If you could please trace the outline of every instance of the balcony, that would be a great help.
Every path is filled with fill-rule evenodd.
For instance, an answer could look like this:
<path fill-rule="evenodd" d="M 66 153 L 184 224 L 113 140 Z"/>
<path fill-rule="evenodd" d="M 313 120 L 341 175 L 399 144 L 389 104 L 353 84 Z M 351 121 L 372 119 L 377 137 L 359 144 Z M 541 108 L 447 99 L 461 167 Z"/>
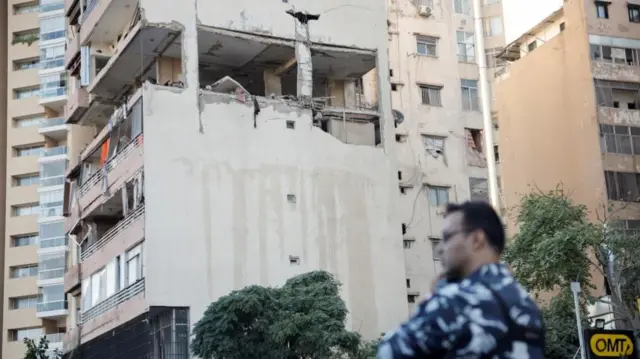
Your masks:
<path fill-rule="evenodd" d="M 67 70 L 71 70 L 74 65 L 74 60 L 80 56 L 80 50 L 79 33 L 74 33 L 70 34 L 65 52 L 64 59 L 64 64 Z"/>
<path fill-rule="evenodd" d="M 52 139 L 58 141 L 66 140 L 69 127 L 66 123 L 66 119 L 63 117 L 57 117 L 59 118 L 46 119 L 40 120 L 40 127 L 38 133 L 42 135 Z"/>
<path fill-rule="evenodd" d="M 67 300 L 58 300 L 60 301 L 38 302 L 37 307 L 36 316 L 39 318 L 58 318 L 66 316 L 68 312 Z"/>
<path fill-rule="evenodd" d="M 58 86 L 56 87 L 52 87 L 44 88 L 40 90 L 40 99 L 39 104 L 46 107 L 50 108 L 56 111 L 62 111 L 67 100 L 67 91 L 66 86 Z"/>
<path fill-rule="evenodd" d="M 107 176 L 108 189 L 108 193 L 115 193 L 130 179 L 143 168 L 143 135 L 140 135 L 132 141 L 119 153 L 113 158 L 104 164 L 105 169 L 96 171 L 87 181 L 78 188 L 75 194 L 78 198 L 79 208 L 83 216 L 94 211 L 103 205 L 104 201 L 98 199 L 104 195 L 103 183 L 105 175 Z"/>
<path fill-rule="evenodd" d="M 123 29 L 132 22 L 137 13 L 138 9 L 139 0 L 88 0 L 86 8 L 80 20 L 81 25 L 80 38 L 81 45 L 96 44 L 110 44 L 116 41 L 120 31 L 113 31 L 113 29 Z"/>
<path fill-rule="evenodd" d="M 116 102 L 104 101 L 95 96 L 89 94 L 86 88 L 82 87 L 70 93 L 66 104 L 64 110 L 67 124 L 84 124 L 85 120 L 91 123 L 107 124 Z"/>
<path fill-rule="evenodd" d="M 40 11 L 41 13 L 59 10 L 64 8 L 65 4 L 63 0 L 40 0 Z"/>
<path fill-rule="evenodd" d="M 66 155 L 67 153 L 67 146 L 57 146 L 59 147 L 54 147 L 46 148 L 44 149 L 42 157 L 48 157 Z"/>
<path fill-rule="evenodd" d="M 591 66 L 594 79 L 627 82 L 640 82 L 640 66 L 608 62 L 600 61 L 592 61 Z"/>
<path fill-rule="evenodd" d="M 112 310 L 145 291 L 145 280 L 142 279 L 120 291 L 114 295 L 99 303 L 86 311 L 82 312 L 80 318 L 81 323 L 86 323 Z"/>

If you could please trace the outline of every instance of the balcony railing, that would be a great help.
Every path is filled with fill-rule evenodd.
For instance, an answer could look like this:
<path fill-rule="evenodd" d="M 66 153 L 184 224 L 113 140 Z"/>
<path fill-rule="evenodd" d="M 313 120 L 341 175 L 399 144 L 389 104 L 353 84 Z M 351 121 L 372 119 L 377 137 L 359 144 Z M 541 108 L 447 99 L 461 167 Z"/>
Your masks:
<path fill-rule="evenodd" d="M 58 67 L 62 67 L 64 66 L 64 62 L 65 60 L 63 55 L 62 57 L 50 59 L 43 59 L 41 58 L 40 64 L 40 68 L 43 69 L 49 69 Z"/>
<path fill-rule="evenodd" d="M 65 333 L 55 333 L 53 334 L 46 334 L 45 337 L 51 345 L 52 342 L 53 343 L 62 343 L 64 338 Z"/>
<path fill-rule="evenodd" d="M 40 238 L 39 241 L 40 248 L 43 249 L 50 248 L 67 246 L 68 242 L 68 238 L 65 236 L 59 236 L 61 237 L 44 238 Z"/>
<path fill-rule="evenodd" d="M 57 147 L 45 148 L 43 152 L 42 157 L 47 157 L 61 155 L 67 154 L 67 147 L 65 146 L 59 146 Z"/>
<path fill-rule="evenodd" d="M 67 301 L 65 300 L 59 300 L 61 301 L 41 302 L 37 303 L 37 312 L 44 312 L 60 310 L 64 310 L 68 309 Z"/>
<path fill-rule="evenodd" d="M 63 204 L 59 203 L 56 204 L 56 205 L 48 207 L 40 207 L 40 216 L 41 218 L 54 217 L 59 217 L 63 216 Z"/>
<path fill-rule="evenodd" d="M 98 251 L 114 238 L 117 236 L 130 226 L 139 218 L 143 215 L 145 210 L 144 206 L 142 206 L 136 210 L 136 211 L 119 222 L 112 228 L 104 234 L 101 238 L 81 252 L 81 261 L 85 260 L 94 253 Z"/>
<path fill-rule="evenodd" d="M 40 0 L 40 12 L 45 12 L 58 10 L 64 8 L 64 1 L 58 0 Z"/>
<path fill-rule="evenodd" d="M 65 269 L 64 267 L 62 268 L 43 270 L 39 270 L 38 275 L 38 279 L 41 280 L 47 280 L 59 278 L 64 278 Z"/>
<path fill-rule="evenodd" d="M 90 188 L 102 181 L 106 172 L 107 174 L 117 167 L 118 164 L 122 162 L 138 147 L 142 145 L 143 134 L 140 134 L 135 138 L 118 154 L 104 165 L 105 166 L 105 170 L 100 169 L 90 177 L 87 180 L 78 190 L 78 196 L 82 197 L 82 196 L 88 192 Z"/>
<path fill-rule="evenodd" d="M 40 41 L 55 40 L 53 39 L 64 38 L 65 36 L 65 30 L 63 29 L 61 30 L 53 31 L 44 33 L 40 32 Z"/>
<path fill-rule="evenodd" d="M 99 2 L 101 0 L 88 0 L 87 3 L 86 7 L 84 11 L 80 20 L 81 25 L 85 20 L 86 20 L 89 15 L 95 8 Z"/>
<path fill-rule="evenodd" d="M 56 87 L 52 88 L 40 89 L 40 98 L 43 99 L 53 97 L 63 96 L 66 95 L 66 87 Z"/>
<path fill-rule="evenodd" d="M 140 293 L 145 292 L 145 281 L 144 278 L 127 287 L 110 297 L 92 307 L 86 311 L 82 312 L 80 318 L 81 323 L 85 323 L 105 313 Z"/>
<path fill-rule="evenodd" d="M 62 125 L 66 124 L 65 123 L 65 118 L 63 117 L 60 117 L 56 118 L 40 119 L 40 128 L 44 128 Z"/>

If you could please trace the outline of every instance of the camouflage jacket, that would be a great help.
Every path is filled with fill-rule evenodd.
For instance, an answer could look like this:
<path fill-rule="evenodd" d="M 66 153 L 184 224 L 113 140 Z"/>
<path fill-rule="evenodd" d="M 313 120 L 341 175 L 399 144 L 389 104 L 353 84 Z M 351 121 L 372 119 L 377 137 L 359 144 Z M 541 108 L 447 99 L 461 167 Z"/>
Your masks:
<path fill-rule="evenodd" d="M 437 288 L 432 296 L 423 301 L 409 320 L 396 330 L 387 334 L 378 348 L 378 359 L 425 358 L 509 358 L 536 359 L 544 357 L 544 327 L 541 313 L 529 296 L 514 279 L 503 264 L 489 264 L 480 268 L 470 276 L 457 283 L 445 283 Z"/>

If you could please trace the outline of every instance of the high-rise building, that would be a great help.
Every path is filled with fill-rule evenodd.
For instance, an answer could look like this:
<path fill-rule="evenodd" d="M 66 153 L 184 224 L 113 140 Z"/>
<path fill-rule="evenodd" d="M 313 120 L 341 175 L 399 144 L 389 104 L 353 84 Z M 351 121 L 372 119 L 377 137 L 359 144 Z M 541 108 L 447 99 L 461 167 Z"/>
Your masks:
<path fill-rule="evenodd" d="M 63 283 L 69 307 L 64 352 L 94 358 L 188 358 L 189 330 L 213 300 L 250 284 L 279 285 L 292 276 L 316 269 L 329 270 L 343 283 L 342 294 L 350 312 L 348 326 L 362 332 L 366 338 L 375 338 L 407 317 L 404 256 L 400 219 L 397 214 L 398 186 L 395 159 L 395 128 L 389 99 L 387 14 L 384 0 L 359 0 L 323 2 L 312 0 L 267 2 L 243 0 L 221 3 L 204 0 L 75 0 L 67 0 L 64 10 L 70 25 L 66 61 L 69 77 L 69 98 L 65 111 L 66 123 L 96 130 L 96 135 L 69 170 L 65 194 L 65 229 L 69 234 L 70 264 Z"/>
<path fill-rule="evenodd" d="M 603 220 L 617 220 L 634 234 L 640 226 L 640 169 L 637 165 L 640 147 L 640 5 L 633 2 L 621 2 L 566 0 L 564 5 L 512 43 L 508 45 L 501 57 L 509 61 L 509 66 L 496 85 L 503 148 L 502 167 L 506 206 L 516 206 L 521 194 L 537 189 L 544 191 L 552 190 L 560 185 L 574 202 L 586 206 L 590 219 L 597 223 Z M 604 296 L 604 284 L 598 272 L 594 270 L 594 283 Z"/>
<path fill-rule="evenodd" d="M 389 6 L 390 70 L 392 107 L 401 118 L 397 123 L 395 136 L 399 169 L 398 178 L 400 185 L 400 209 L 404 238 L 407 298 L 411 309 L 429 288 L 431 281 L 440 270 L 439 259 L 435 250 L 442 230 L 444 206 L 449 202 L 459 202 L 470 199 L 488 200 L 487 164 L 484 151 L 495 151 L 498 161 L 497 142 L 493 148 L 484 149 L 483 123 L 479 93 L 479 74 L 476 56 L 473 4 L 473 0 L 390 0 Z M 496 73 L 502 70 L 502 62 L 494 57 L 504 46 L 503 24 L 500 0 L 483 0 L 482 6 L 488 77 L 491 81 Z"/>
<path fill-rule="evenodd" d="M 6 64 L 7 107 L 2 109 L 6 116 L 6 134 L 3 128 L 2 141 L 6 140 L 6 173 L 2 174 L 6 181 L 6 191 L 2 195 L 5 199 L 3 230 L 5 242 L 3 260 L 4 282 L 2 358 L 11 359 L 23 358 L 25 350 L 23 338 L 39 339 L 43 335 L 48 338 L 51 350 L 61 348 L 66 325 L 67 308 L 64 293 L 63 281 L 68 249 L 64 228 L 62 208 L 66 166 L 74 150 L 67 140 L 71 128 L 65 122 L 63 111 L 66 100 L 66 72 L 64 67 L 65 33 L 64 2 L 60 0 L 42 0 L 38 1 L 10 1 L 2 11 L 6 19 L 7 53 L 0 56 Z M 83 145 L 77 144 L 75 152 Z"/>

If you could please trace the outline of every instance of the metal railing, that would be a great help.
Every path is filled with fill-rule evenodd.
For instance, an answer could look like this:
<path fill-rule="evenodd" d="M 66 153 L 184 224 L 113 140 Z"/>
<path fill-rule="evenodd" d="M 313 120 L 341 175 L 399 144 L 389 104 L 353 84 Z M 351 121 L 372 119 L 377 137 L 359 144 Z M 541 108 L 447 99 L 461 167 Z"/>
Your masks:
<path fill-rule="evenodd" d="M 38 279 L 41 280 L 46 280 L 58 278 L 64 278 L 65 270 L 64 266 L 61 268 L 45 270 L 39 270 L 38 275 Z"/>
<path fill-rule="evenodd" d="M 68 305 L 66 300 L 61 300 L 59 301 L 43 302 L 39 302 L 37 305 L 37 312 L 45 312 L 59 310 L 64 310 L 68 309 Z"/>
<path fill-rule="evenodd" d="M 112 228 L 105 233 L 101 238 L 94 243 L 89 246 L 81 252 L 81 261 L 85 260 L 94 253 L 101 249 L 109 242 L 129 227 L 138 219 L 144 214 L 145 210 L 144 204 L 142 206 L 129 215 L 125 218 L 119 222 Z"/>
<path fill-rule="evenodd" d="M 97 304 L 91 308 L 81 313 L 80 318 L 80 323 L 85 323 L 103 314 L 139 294 L 145 291 L 145 280 L 144 278 L 127 287 L 110 297 Z"/>
<path fill-rule="evenodd" d="M 44 238 L 46 239 L 40 238 L 39 240 L 39 244 L 41 249 L 58 247 L 67 246 L 68 242 L 68 238 L 66 236 L 62 236 L 60 237 Z"/>
<path fill-rule="evenodd" d="M 52 118 L 42 119 L 40 121 L 40 128 L 44 128 L 62 125 L 64 125 L 66 120 L 64 117 L 60 117 L 56 118 Z"/>
<path fill-rule="evenodd" d="M 42 157 L 46 157 L 67 154 L 67 147 L 65 146 L 59 146 L 57 147 L 45 148 L 42 153 Z"/>
<path fill-rule="evenodd" d="M 114 157 L 108 161 L 104 164 L 107 174 L 111 172 L 117 165 L 125 160 L 129 155 L 132 152 L 138 147 L 142 145 L 143 134 L 140 134 L 135 138 L 119 153 Z M 98 169 L 92 176 L 88 178 L 86 182 L 78 189 L 78 196 L 81 197 L 88 192 L 91 187 L 99 183 L 103 180 L 105 171 Z"/>

